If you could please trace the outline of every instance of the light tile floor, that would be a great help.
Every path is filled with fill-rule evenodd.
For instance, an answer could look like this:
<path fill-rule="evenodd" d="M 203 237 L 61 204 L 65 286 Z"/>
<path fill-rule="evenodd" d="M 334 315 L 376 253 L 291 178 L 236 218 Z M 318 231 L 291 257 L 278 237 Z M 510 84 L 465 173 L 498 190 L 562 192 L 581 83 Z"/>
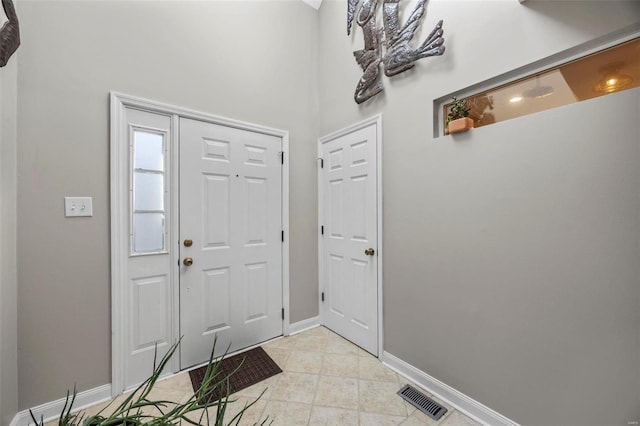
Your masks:
<path fill-rule="evenodd" d="M 240 425 L 251 425 L 268 419 L 266 424 L 279 425 L 358 425 L 367 426 L 406 425 L 479 426 L 476 422 L 443 403 L 447 410 L 445 416 L 436 422 L 399 397 L 396 392 L 409 381 L 380 363 L 378 359 L 334 333 L 323 327 L 317 327 L 292 336 L 277 339 L 262 345 L 265 350 L 281 368 L 284 372 L 233 395 L 234 402 L 229 405 L 226 419 L 231 419 L 233 415 L 265 391 L 261 398 L 245 412 Z M 183 402 L 193 393 L 188 373 L 182 373 L 158 383 L 151 396 L 160 399 Z M 102 406 L 88 408 L 87 413 L 96 413 Z"/>

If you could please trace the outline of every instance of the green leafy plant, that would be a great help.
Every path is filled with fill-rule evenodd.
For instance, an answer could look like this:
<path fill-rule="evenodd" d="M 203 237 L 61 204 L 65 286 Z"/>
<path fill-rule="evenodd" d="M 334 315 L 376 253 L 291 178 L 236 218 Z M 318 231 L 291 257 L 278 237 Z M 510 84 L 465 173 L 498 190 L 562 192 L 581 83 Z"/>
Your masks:
<path fill-rule="evenodd" d="M 111 411 L 110 407 L 114 404 L 114 400 L 96 414 L 85 418 L 84 414 L 73 414 L 72 409 L 76 396 L 75 386 L 72 394 L 68 390 L 65 403 L 58 422 L 58 426 L 131 426 L 138 425 L 161 426 L 178 425 L 184 423 L 194 425 L 238 425 L 246 410 L 258 401 L 262 394 L 252 402 L 244 406 L 228 423 L 224 423 L 227 405 L 236 401 L 229 399 L 228 387 L 229 379 L 243 364 L 227 375 L 220 374 L 222 361 L 227 355 L 229 347 L 219 359 L 214 359 L 215 340 L 201 387 L 192 394 L 186 402 L 178 403 L 165 400 L 153 400 L 149 395 L 165 367 L 179 346 L 180 340 L 173 345 L 156 365 L 157 350 L 152 374 Z M 226 396 L 217 401 L 210 401 L 208 397 L 216 389 L 224 385 L 227 390 Z M 44 426 L 44 419 L 36 420 L 34 413 L 30 411 L 31 417 L 34 423 L 39 426 Z M 209 409 L 215 409 L 215 420 L 210 420 Z M 261 425 L 266 423 L 266 418 Z"/>
<path fill-rule="evenodd" d="M 447 117 L 446 124 L 448 125 L 450 121 L 452 121 L 460 118 L 469 117 L 471 109 L 467 104 L 466 99 L 457 99 L 456 97 L 452 97 L 453 101 L 448 112 Z"/>

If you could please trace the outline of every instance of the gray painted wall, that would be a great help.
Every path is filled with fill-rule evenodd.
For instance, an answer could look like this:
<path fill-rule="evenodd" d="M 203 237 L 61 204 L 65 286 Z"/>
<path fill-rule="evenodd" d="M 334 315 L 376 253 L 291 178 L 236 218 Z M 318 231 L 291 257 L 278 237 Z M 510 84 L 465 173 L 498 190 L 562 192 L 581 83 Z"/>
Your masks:
<path fill-rule="evenodd" d="M 379 112 L 383 113 L 384 269 L 384 349 L 521 424 L 552 425 L 623 424 L 640 418 L 640 326 L 639 309 L 640 201 L 638 197 L 639 89 L 634 91 L 475 130 L 462 136 L 433 138 L 433 99 L 640 22 L 640 2 L 475 2 L 431 0 L 422 36 L 440 19 L 444 19 L 448 51 L 443 57 L 423 60 L 414 70 L 391 80 L 384 78 L 385 94 L 360 107 L 352 99 L 354 87 L 361 74 L 351 52 L 362 47 L 362 34 L 359 28 L 351 38 L 346 35 L 346 1 L 328 1 L 320 8 L 320 130 L 323 135 Z M 562 117 L 594 124 L 599 113 L 607 123 L 615 121 L 618 126 L 578 132 L 558 127 Z M 533 410 L 540 408 L 549 409 L 547 416 Z M 592 404 L 597 396 L 603 405 Z"/>
<path fill-rule="evenodd" d="M 433 99 L 638 22 L 640 2 L 471 2 L 431 0 L 425 28 L 444 17 L 448 51 L 445 57 L 422 61 L 415 71 L 385 82 L 386 94 L 359 108 L 351 98 L 360 73 L 351 52 L 361 47 L 361 32 L 346 37 L 345 22 L 346 1 L 324 1 L 319 13 L 298 2 L 245 3 L 241 2 L 66 2 L 26 1 L 21 4 L 23 39 L 18 80 L 19 180 L 19 215 L 19 380 L 21 409 L 56 399 L 77 381 L 80 391 L 110 382 L 108 199 L 108 91 L 114 90 L 291 131 L 291 301 L 293 322 L 317 315 L 316 142 L 319 127 L 321 135 L 382 111 L 383 117 L 385 280 L 385 349 L 508 416 L 529 424 L 529 407 L 515 399 L 543 385 L 532 369 L 522 368 L 536 351 L 553 368 L 553 336 L 579 335 L 579 342 L 566 346 L 575 350 L 589 337 L 570 303 L 561 330 L 545 325 L 526 344 L 519 338 L 505 342 L 505 326 L 512 334 L 541 320 L 537 311 L 509 321 L 520 293 L 511 288 L 504 298 L 495 296 L 499 282 L 489 282 L 491 268 L 500 270 L 505 239 L 493 242 L 478 218 L 495 219 L 496 210 L 484 211 L 485 197 L 460 198 L 475 185 L 489 192 L 492 180 L 502 184 L 516 173 L 509 161 L 521 152 L 477 143 L 483 129 L 474 130 L 472 141 L 431 140 Z M 66 195 L 94 196 L 94 218 L 64 220 L 61 199 Z M 623 327 L 626 333 L 638 318 L 608 311 L 595 330 Z M 613 292 L 608 303 L 622 303 L 624 313 L 638 296 L 626 287 L 628 300 Z M 535 394 L 566 395 L 583 378 Z M 529 295 L 532 269 L 528 262 L 519 269 L 530 277 L 514 283 Z M 573 352 L 577 367 L 563 373 L 581 372 L 592 359 Z M 446 230 L 467 231 L 453 236 L 428 220 L 434 208 Z M 601 231 L 608 237 L 635 224 L 627 215 L 625 224 Z M 537 298 L 536 302 L 552 309 L 556 298 Z M 486 284 L 497 301 L 478 295 Z M 501 55 L 496 48 L 478 48 L 479 43 L 500 43 Z M 588 294 L 579 297 L 583 307 L 594 301 Z M 447 302 L 441 307 L 428 303 L 440 297 Z M 633 212 L 637 204 L 628 204 L 620 213 Z M 434 336 L 445 338 L 438 344 L 425 343 Z M 488 174 L 471 173 L 483 164 Z M 616 264 L 615 256 L 608 255 L 609 267 Z M 498 302 L 505 310 L 489 310 Z M 602 291 L 593 280 L 588 288 Z M 621 279 L 614 283 L 622 288 L 628 283 Z M 554 421 L 562 418 L 554 406 Z M 633 346 L 633 339 L 616 347 Z M 497 368 L 505 364 L 509 376 Z M 256 55 L 256 67 L 247 55 Z M 628 164 L 624 170 L 636 179 Z M 621 177 L 608 177 L 612 185 Z M 600 152 L 591 148 L 589 158 Z M 509 352 L 523 358 L 509 359 Z M 494 340 L 485 341 L 487 330 Z M 620 352 L 619 361 L 629 362 Z"/>
<path fill-rule="evenodd" d="M 15 54 L 6 66 L 0 69 L 0 424 L 6 425 L 10 423 L 18 410 L 17 345 L 17 281 L 16 258 L 16 149 L 17 113 L 17 54 Z"/>
<path fill-rule="evenodd" d="M 62 397 L 75 382 L 81 391 L 110 382 L 109 184 L 108 92 L 112 90 L 210 113 L 290 131 L 291 319 L 295 322 L 317 315 L 317 212 L 315 168 L 318 108 L 316 87 L 317 11 L 301 2 L 214 2 L 24 1 L 21 10 L 22 45 L 20 54 L 19 95 L 18 207 L 19 261 L 19 406 L 23 409 Z M 69 195 L 93 196 L 94 217 L 68 220 L 63 217 L 63 197 Z"/>
<path fill-rule="evenodd" d="M 438 184 L 422 186 L 418 200 L 407 194 L 397 196 L 399 204 L 409 206 L 421 222 L 408 218 L 393 228 L 404 237 L 416 232 L 419 237 L 387 252 L 391 266 L 405 272 L 390 276 L 385 298 L 388 321 L 385 325 L 386 350 L 520 423 L 542 425 L 616 425 L 640 418 L 640 379 L 638 357 L 640 350 L 640 263 L 640 171 L 640 89 L 513 120 L 436 143 L 422 161 L 424 180 Z M 605 412 L 594 399 L 609 407 Z"/>

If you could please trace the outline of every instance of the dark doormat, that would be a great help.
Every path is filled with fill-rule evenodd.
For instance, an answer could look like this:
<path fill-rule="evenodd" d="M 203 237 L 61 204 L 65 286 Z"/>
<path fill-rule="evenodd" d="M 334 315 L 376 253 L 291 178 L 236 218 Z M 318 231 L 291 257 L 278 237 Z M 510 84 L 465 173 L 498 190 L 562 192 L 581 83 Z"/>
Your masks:
<path fill-rule="evenodd" d="M 223 360 L 214 382 L 221 381 L 240 366 L 240 367 L 228 380 L 229 395 L 239 391 L 277 374 L 283 372 L 280 368 L 268 355 L 261 347 L 257 347 L 248 351 L 230 357 Z M 203 400 L 199 401 L 200 405 L 226 397 L 227 393 L 227 384 L 225 380 L 218 386 Z M 190 377 L 194 391 L 200 389 L 208 366 L 204 366 L 190 371 L 189 372 Z"/>

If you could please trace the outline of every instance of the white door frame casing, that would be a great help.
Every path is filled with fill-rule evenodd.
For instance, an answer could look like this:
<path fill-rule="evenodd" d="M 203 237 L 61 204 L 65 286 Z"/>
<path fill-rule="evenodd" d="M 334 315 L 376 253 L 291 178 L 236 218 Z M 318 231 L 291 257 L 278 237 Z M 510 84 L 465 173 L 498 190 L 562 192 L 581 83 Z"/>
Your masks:
<path fill-rule="evenodd" d="M 110 98 L 110 201 L 111 227 L 110 231 L 111 251 L 112 382 L 111 391 L 114 397 L 120 394 L 125 388 L 125 362 L 127 343 L 125 316 L 127 308 L 126 304 L 127 260 L 129 253 L 129 220 L 128 203 L 129 193 L 119 190 L 128 185 L 129 173 L 129 147 L 125 113 L 127 108 L 137 109 L 171 117 L 171 129 L 168 165 L 169 177 L 168 188 L 170 196 L 167 209 L 169 226 L 168 250 L 171 261 L 172 308 L 171 319 L 173 340 L 177 341 L 179 334 L 179 249 L 179 205 L 178 200 L 179 166 L 179 118 L 187 118 L 269 135 L 282 138 L 283 163 L 282 168 L 282 204 L 281 208 L 282 226 L 285 236 L 282 246 L 282 300 L 284 311 L 283 334 L 288 336 L 290 327 L 289 288 L 289 151 L 289 132 L 204 113 L 111 91 Z M 173 373 L 179 371 L 179 359 L 175 356 L 169 365 Z"/>
<path fill-rule="evenodd" d="M 382 226 L 383 222 L 382 183 L 382 115 L 378 114 L 371 117 L 319 138 L 318 143 L 318 160 L 323 159 L 323 144 L 372 125 L 376 125 L 376 169 L 377 179 L 376 183 L 377 209 L 377 236 L 378 240 L 377 255 L 377 285 L 378 299 L 377 314 L 378 336 L 378 357 L 382 362 L 384 353 L 383 338 L 383 242 Z M 319 282 L 318 295 L 320 323 L 324 325 L 322 293 L 324 289 L 324 261 L 323 256 L 324 244 L 323 237 L 319 228 L 318 233 L 318 260 Z M 318 163 L 318 224 L 323 226 L 324 220 L 323 214 L 324 203 L 322 177 L 323 170 Z"/>

